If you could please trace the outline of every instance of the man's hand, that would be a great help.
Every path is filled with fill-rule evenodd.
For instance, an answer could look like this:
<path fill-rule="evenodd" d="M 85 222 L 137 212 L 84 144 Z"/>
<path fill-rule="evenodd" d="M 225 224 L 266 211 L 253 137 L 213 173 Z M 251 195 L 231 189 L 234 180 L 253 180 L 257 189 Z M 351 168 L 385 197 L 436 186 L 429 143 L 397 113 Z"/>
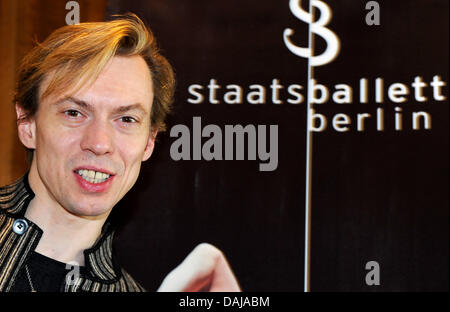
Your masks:
<path fill-rule="evenodd" d="M 222 292 L 237 292 L 241 291 L 240 287 L 223 253 L 218 249 L 212 245 L 207 243 L 201 243 L 184 259 L 184 261 L 167 275 L 157 291 L 160 292 L 195 292 L 199 291 Z"/>

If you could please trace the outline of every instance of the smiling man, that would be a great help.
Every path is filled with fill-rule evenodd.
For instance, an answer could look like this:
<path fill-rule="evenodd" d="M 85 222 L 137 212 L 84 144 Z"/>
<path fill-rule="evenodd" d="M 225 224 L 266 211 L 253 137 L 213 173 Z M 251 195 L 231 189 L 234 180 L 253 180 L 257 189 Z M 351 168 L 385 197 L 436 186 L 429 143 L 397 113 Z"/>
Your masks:
<path fill-rule="evenodd" d="M 15 100 L 17 113 L 19 138 L 28 151 L 31 167 L 27 174 L 15 183 L 0 189 L 0 291 L 140 291 L 144 290 L 130 275 L 117 264 L 112 255 L 113 228 L 106 221 L 112 209 L 132 187 L 137 180 L 142 162 L 150 159 L 158 131 L 165 130 L 164 120 L 172 102 L 175 82 L 172 68 L 165 58 L 159 54 L 153 35 L 136 16 L 131 14 L 109 22 L 85 23 L 59 28 L 42 43 L 36 46 L 24 59 L 21 66 Z M 240 290 L 238 285 L 222 253 L 210 244 L 200 244 L 183 263 L 167 276 L 160 288 L 161 291 L 226 290 Z"/>

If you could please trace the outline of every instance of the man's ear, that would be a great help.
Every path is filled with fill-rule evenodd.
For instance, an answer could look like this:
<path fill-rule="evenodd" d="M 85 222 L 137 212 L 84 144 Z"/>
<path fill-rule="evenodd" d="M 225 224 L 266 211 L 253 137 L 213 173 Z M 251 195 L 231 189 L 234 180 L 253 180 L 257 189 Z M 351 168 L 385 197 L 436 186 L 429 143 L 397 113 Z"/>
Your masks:
<path fill-rule="evenodd" d="M 159 130 L 151 130 L 148 141 L 146 147 L 144 151 L 144 155 L 143 156 L 142 161 L 145 161 L 149 159 L 153 151 L 156 138 L 158 131 Z"/>
<path fill-rule="evenodd" d="M 30 149 L 36 149 L 36 131 L 35 122 L 34 118 L 28 118 L 26 113 L 22 107 L 16 103 L 15 107 L 16 109 L 17 123 L 18 135 L 20 140 L 24 146 Z"/>

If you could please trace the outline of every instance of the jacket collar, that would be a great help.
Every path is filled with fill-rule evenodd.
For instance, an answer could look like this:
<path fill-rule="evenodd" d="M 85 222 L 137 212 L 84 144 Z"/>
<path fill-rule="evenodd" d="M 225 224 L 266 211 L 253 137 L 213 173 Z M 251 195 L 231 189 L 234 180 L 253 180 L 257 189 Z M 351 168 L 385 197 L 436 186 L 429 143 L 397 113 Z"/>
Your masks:
<path fill-rule="evenodd" d="M 102 228 L 102 233 L 95 243 L 91 248 L 84 250 L 85 264 L 87 274 L 89 279 L 100 282 L 112 283 L 118 280 L 121 276 L 121 271 L 118 265 L 114 262 L 112 252 L 112 244 L 114 235 L 114 231 L 111 226 L 107 221 Z M 0 188 L 0 211 L 9 215 L 15 218 L 23 218 L 30 202 L 36 196 L 28 183 L 28 172 L 13 184 Z M 43 231 L 38 227 L 41 232 Z"/>

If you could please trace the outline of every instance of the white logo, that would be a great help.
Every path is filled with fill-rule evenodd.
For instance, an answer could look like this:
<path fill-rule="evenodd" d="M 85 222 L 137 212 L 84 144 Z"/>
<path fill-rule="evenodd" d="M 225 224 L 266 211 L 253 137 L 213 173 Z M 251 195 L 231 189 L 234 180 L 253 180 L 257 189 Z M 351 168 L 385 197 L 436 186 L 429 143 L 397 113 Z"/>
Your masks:
<path fill-rule="evenodd" d="M 292 53 L 298 56 L 310 59 L 310 66 L 319 66 L 324 65 L 332 61 L 338 54 L 340 47 L 339 39 L 334 33 L 325 27 L 329 22 L 331 18 L 331 10 L 327 4 L 319 0 L 310 0 L 312 5 L 320 10 L 320 18 L 314 23 L 312 14 L 305 11 L 301 8 L 301 0 L 290 0 L 289 5 L 290 9 L 294 16 L 310 25 L 310 31 L 324 38 L 327 44 L 327 48 L 322 54 L 315 56 L 312 55 L 313 47 L 304 48 L 297 46 L 291 42 L 290 37 L 294 32 L 291 28 L 287 28 L 284 30 L 283 37 L 285 44 Z"/>

